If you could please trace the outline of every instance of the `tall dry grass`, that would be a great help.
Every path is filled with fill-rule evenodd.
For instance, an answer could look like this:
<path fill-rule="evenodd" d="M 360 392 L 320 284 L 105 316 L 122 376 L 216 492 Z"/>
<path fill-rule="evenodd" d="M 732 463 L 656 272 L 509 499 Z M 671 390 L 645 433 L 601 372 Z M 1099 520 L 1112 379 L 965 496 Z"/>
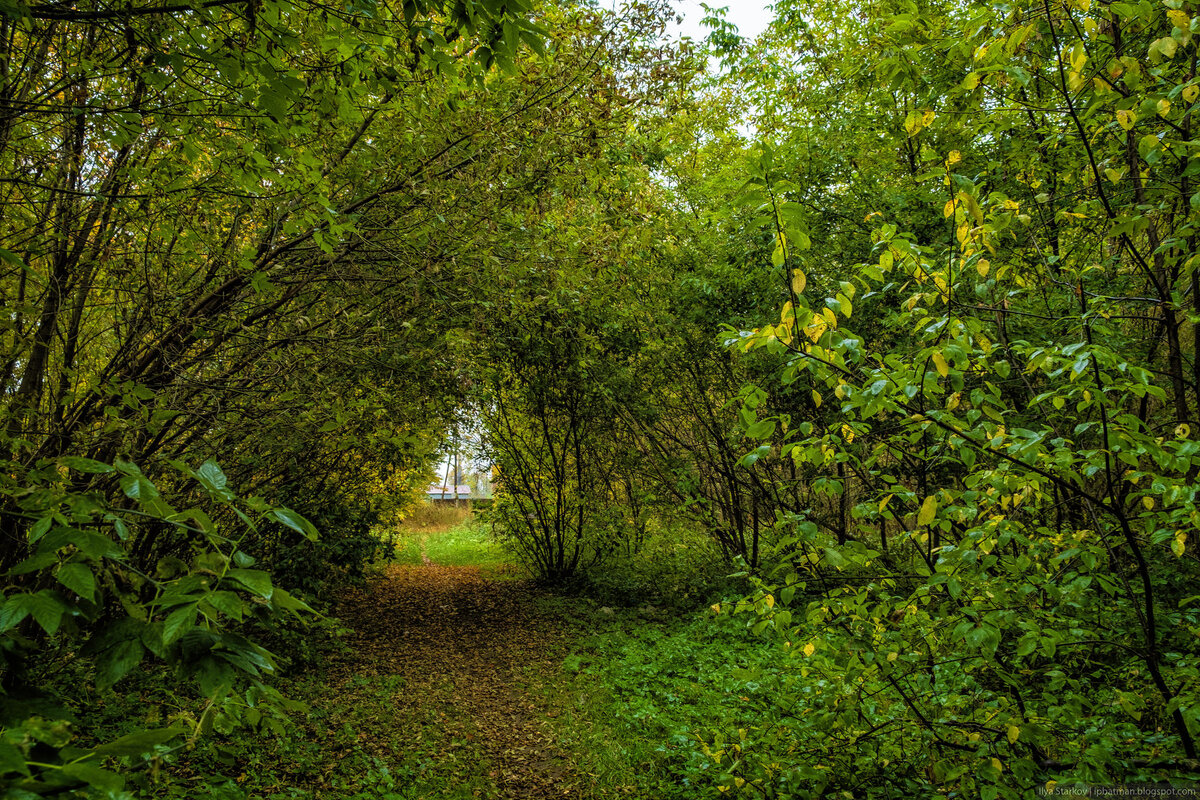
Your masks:
<path fill-rule="evenodd" d="M 397 530 L 406 533 L 445 533 L 465 523 L 473 513 L 464 500 L 458 507 L 451 503 L 426 502 L 418 505 L 400 521 Z"/>

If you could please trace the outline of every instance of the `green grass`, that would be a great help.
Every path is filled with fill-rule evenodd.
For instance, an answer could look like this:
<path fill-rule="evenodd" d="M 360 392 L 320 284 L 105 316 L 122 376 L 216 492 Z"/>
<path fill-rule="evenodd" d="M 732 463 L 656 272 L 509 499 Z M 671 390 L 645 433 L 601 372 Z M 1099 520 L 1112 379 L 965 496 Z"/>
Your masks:
<path fill-rule="evenodd" d="M 578 643 L 562 664 L 563 678 L 545 687 L 561 714 L 554 722 L 565 748 L 580 755 L 582 767 L 616 795 L 659 800 L 685 800 L 696 797 L 717 796 L 718 771 L 701 750 L 700 739 L 711 741 L 715 732 L 734 733 L 753 724 L 766 698 L 766 682 L 758 668 L 773 652 L 739 620 L 695 611 L 663 615 L 660 608 L 608 608 L 580 599 L 555 599 L 564 611 L 574 616 L 582 632 Z"/>
<path fill-rule="evenodd" d="M 423 563 L 422 556 L 422 541 L 425 535 L 396 532 L 394 553 L 391 562 L 409 565 L 419 565 Z"/>
<path fill-rule="evenodd" d="M 443 566 L 464 566 L 469 565 L 494 568 L 509 563 L 510 557 L 492 537 L 488 528 L 480 523 L 470 520 L 466 524 L 460 525 L 445 533 L 427 535 L 425 542 L 425 552 L 432 563 Z"/>
<path fill-rule="evenodd" d="M 494 577 L 518 577 L 524 574 L 523 570 L 513 563 L 513 559 L 493 537 L 488 526 L 470 517 L 447 529 L 399 527 L 390 534 L 394 545 L 389 563 L 421 565 L 427 557 L 430 563 L 441 566 L 477 566 Z"/>

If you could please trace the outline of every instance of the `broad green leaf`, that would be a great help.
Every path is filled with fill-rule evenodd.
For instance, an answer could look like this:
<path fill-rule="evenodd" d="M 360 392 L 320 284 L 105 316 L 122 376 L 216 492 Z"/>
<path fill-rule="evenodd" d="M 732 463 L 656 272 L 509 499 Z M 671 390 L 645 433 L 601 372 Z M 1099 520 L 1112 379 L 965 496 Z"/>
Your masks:
<path fill-rule="evenodd" d="M 311 522 L 297 512 L 287 508 L 281 507 L 267 511 L 266 517 L 273 519 L 300 533 L 310 541 L 316 541 L 318 537 L 318 532 Z"/>
<path fill-rule="evenodd" d="M 115 467 L 102 462 L 87 458 L 72 456 L 64 456 L 59 459 L 59 462 L 68 467 L 77 471 L 86 473 L 105 474 L 115 471 Z"/>
<path fill-rule="evenodd" d="M 273 586 L 270 574 L 262 570 L 242 569 L 231 569 L 226 574 L 226 578 L 239 584 L 251 593 L 269 600 L 272 596 Z"/>
<path fill-rule="evenodd" d="M 89 601 L 94 601 L 96 592 L 96 579 L 90 568 L 81 563 L 71 562 L 61 566 L 56 573 L 57 580 L 64 586 Z"/>
<path fill-rule="evenodd" d="M 94 752 L 99 756 L 117 757 L 122 756 L 136 756 L 152 750 L 158 745 L 167 743 L 181 735 L 183 729 L 173 728 L 166 728 L 138 732 L 126 735 L 98 747 Z"/>
<path fill-rule="evenodd" d="M 108 689 L 124 677 L 141 662 L 144 655 L 144 647 L 139 640 L 126 639 L 118 642 L 101 653 L 97 660 L 96 684 L 99 689 Z"/>
<path fill-rule="evenodd" d="M 91 786 L 110 792 L 120 792 L 124 787 L 124 779 L 117 773 L 102 768 L 92 761 L 81 761 L 63 765 L 62 774 L 67 777 L 83 782 Z"/>
<path fill-rule="evenodd" d="M 19 749 L 0 737 L 0 775 L 17 773 L 28 776 L 30 773 L 24 757 Z"/>
<path fill-rule="evenodd" d="M 164 646 L 169 646 L 175 642 L 194 626 L 197 612 L 196 603 L 192 601 L 172 611 L 166 618 L 164 622 L 162 638 Z"/>

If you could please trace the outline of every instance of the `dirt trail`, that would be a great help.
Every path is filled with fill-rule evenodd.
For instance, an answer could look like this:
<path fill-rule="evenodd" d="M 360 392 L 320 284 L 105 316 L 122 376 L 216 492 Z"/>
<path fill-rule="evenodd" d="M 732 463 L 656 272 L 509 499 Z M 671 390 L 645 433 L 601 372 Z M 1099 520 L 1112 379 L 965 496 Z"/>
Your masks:
<path fill-rule="evenodd" d="M 418 732 L 446 744 L 443 752 L 431 754 L 430 759 L 451 759 L 476 772 L 460 786 L 444 786 L 420 797 L 549 798 L 586 796 L 586 783 L 568 756 L 556 748 L 541 700 L 527 685 L 557 671 L 568 637 L 562 621 L 537 608 L 535 589 L 525 581 L 489 579 L 476 567 L 425 566 L 393 565 L 367 587 L 347 595 L 339 615 L 354 630 L 347 643 L 352 653 L 338 671 L 344 676 L 369 674 L 400 677 L 394 703 L 398 723 L 437 728 Z M 462 791 L 471 782 L 470 795 Z"/>

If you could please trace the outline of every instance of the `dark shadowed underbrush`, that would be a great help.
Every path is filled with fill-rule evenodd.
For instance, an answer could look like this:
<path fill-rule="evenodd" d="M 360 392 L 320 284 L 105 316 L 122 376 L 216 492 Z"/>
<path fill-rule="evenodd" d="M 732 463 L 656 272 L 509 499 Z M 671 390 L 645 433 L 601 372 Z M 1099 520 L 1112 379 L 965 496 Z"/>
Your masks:
<path fill-rule="evenodd" d="M 681 611 L 703 608 L 727 595 L 741 591 L 742 581 L 729 575 L 737 571 L 723 560 L 719 550 L 711 538 L 684 526 L 647 535 L 637 551 L 620 551 L 612 554 L 599 563 L 581 571 L 569 588 L 594 599 L 603 605 L 656 605 Z"/>

